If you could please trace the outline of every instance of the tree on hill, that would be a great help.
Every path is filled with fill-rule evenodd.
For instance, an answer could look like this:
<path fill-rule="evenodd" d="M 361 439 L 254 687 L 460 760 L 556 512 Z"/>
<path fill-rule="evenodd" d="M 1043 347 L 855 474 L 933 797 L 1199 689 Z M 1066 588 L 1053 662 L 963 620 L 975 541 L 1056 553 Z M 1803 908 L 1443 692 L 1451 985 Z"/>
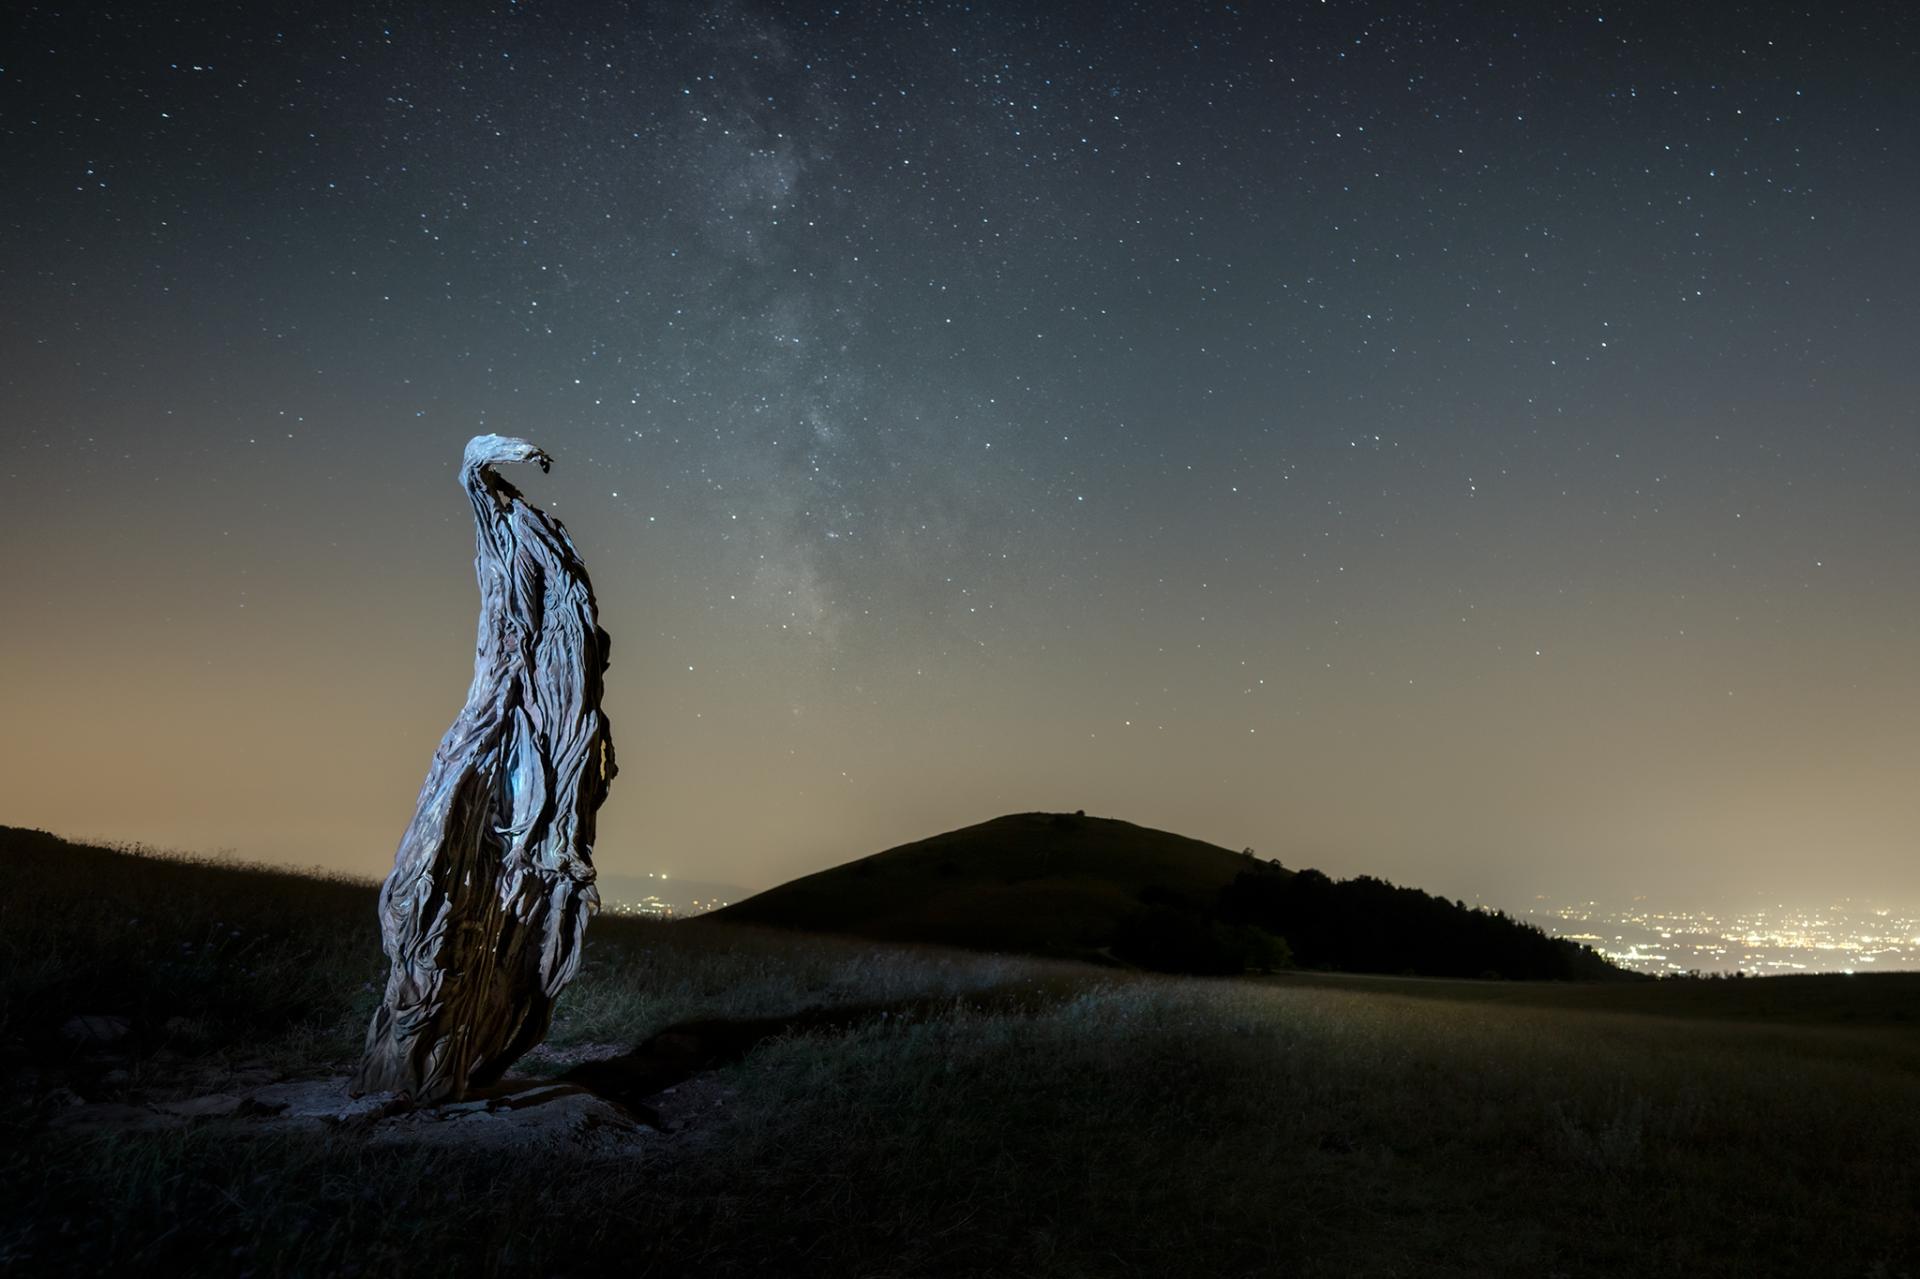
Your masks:
<path fill-rule="evenodd" d="M 1221 892 L 1217 915 L 1226 923 L 1256 927 L 1286 938 L 1299 965 L 1355 972 L 1558 980 L 1618 977 L 1621 972 L 1587 947 L 1550 936 L 1535 925 L 1510 918 L 1503 912 L 1469 908 L 1443 898 L 1366 875 L 1339 882 L 1312 868 L 1285 876 L 1263 868 L 1246 870 Z"/>

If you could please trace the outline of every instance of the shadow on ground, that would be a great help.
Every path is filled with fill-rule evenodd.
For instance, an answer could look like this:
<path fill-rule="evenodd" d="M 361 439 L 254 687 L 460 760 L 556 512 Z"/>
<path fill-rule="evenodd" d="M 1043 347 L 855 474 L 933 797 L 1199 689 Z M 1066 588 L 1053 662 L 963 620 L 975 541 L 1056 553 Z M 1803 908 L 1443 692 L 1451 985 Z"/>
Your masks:
<path fill-rule="evenodd" d="M 878 1021 L 902 1023 L 952 1016 L 956 1001 L 950 997 L 808 1009 L 790 1015 L 745 1019 L 702 1019 L 680 1023 L 658 1032 L 624 1054 L 580 1063 L 559 1076 L 559 1082 L 576 1085 L 627 1110 L 635 1119 L 665 1132 L 673 1127 L 654 1104 L 661 1094 L 687 1081 L 742 1060 L 759 1044 L 788 1035 L 840 1033 Z M 1068 992 L 1026 987 L 958 1001 L 973 1011 L 1001 1015 L 1037 1012 L 1062 1000 Z"/>

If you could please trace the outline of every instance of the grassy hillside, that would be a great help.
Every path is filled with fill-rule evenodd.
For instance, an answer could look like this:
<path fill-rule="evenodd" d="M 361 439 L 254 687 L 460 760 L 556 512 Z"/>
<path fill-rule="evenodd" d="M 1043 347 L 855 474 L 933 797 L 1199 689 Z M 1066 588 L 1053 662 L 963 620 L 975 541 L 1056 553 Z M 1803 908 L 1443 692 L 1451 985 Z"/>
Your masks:
<path fill-rule="evenodd" d="M 894 848 L 788 882 L 716 913 L 714 919 L 857 935 L 882 940 L 922 941 L 1035 954 L 1087 955 L 1111 944 L 1119 922 L 1141 910 L 1144 895 L 1207 908 L 1253 859 L 1222 847 L 1117 820 L 1070 814 L 1027 813 L 1010 815 Z"/>
<path fill-rule="evenodd" d="M 697 1094 L 702 1118 L 617 1157 L 536 1147 L 519 1153 L 378 1144 L 354 1129 L 291 1136 L 244 1123 L 207 1123 L 169 1132 L 86 1132 L 55 1126 L 75 1101 L 141 1103 L 207 1092 L 248 1073 L 331 1075 L 352 1059 L 380 971 L 371 885 L 128 855 L 0 829 L 0 1062 L 15 1102 L 0 1118 L 0 1269 L 34 1274 L 1127 1276 L 1169 1275 L 1426 1276 L 1899 1276 L 1920 1273 L 1920 974 L 1600 986 L 1301 975 L 1213 982 L 731 926 L 596 920 L 581 980 L 564 997 L 551 1048 L 529 1066 L 555 1073 L 577 1054 L 730 1026 L 742 1032 L 673 1095 Z M 110 1048 L 70 1043 L 58 1028 L 76 1014 L 127 1016 L 136 1033 Z"/>
<path fill-rule="evenodd" d="M 374 914 L 377 888 L 372 883 L 228 864 L 140 849 L 111 849 L 69 842 L 41 832 L 0 826 L 0 1054 L 10 1061 L 74 1058 L 61 1042 L 60 1027 L 75 1016 L 106 1015 L 127 1018 L 135 1043 L 145 1050 L 193 1053 L 236 1045 L 302 1059 L 312 1052 L 352 1052 L 375 998 L 362 988 L 379 976 L 383 962 Z"/>

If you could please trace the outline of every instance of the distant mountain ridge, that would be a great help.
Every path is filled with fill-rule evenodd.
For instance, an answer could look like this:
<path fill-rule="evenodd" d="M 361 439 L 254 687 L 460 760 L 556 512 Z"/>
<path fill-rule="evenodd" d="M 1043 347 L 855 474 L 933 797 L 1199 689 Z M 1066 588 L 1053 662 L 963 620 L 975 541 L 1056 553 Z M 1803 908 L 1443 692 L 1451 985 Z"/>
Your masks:
<path fill-rule="evenodd" d="M 1110 818 L 1036 812 L 1013 814 L 872 854 L 777 886 L 714 913 L 721 920 L 910 942 L 1123 962 L 1169 972 L 1225 973 L 1298 964 L 1344 971 L 1555 979 L 1606 979 L 1628 976 L 1589 949 L 1549 936 L 1533 925 L 1367 877 L 1336 882 L 1316 871 L 1291 871 L 1243 852 Z"/>

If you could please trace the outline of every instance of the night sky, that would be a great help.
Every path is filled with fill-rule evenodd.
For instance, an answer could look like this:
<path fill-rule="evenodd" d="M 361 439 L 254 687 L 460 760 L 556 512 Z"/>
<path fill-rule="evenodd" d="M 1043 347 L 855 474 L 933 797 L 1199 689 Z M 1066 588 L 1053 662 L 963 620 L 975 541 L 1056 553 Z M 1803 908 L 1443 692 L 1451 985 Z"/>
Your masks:
<path fill-rule="evenodd" d="M 381 874 L 472 671 L 472 522 L 454 468 L 471 434 L 524 435 L 556 456 L 553 474 L 511 477 L 573 531 L 614 639 L 606 702 L 623 768 L 601 817 L 600 866 L 762 885 L 1009 810 L 1085 809 L 1344 874 L 1367 873 L 1516 909 L 1539 893 L 1704 903 L 1920 898 L 1920 306 L 1920 41 L 1905 6 L 1190 4 L 1137 5 L 272 5 L 10 6 L 0 25 L 1 822 Z"/>

